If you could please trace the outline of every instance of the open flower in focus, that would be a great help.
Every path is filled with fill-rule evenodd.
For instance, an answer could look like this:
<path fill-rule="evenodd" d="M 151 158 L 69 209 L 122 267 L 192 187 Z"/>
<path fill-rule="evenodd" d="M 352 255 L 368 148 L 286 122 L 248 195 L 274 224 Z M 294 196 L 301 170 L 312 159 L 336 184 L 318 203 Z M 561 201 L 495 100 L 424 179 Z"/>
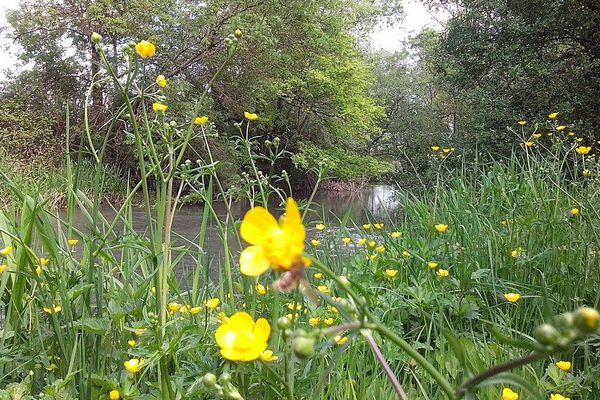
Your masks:
<path fill-rule="evenodd" d="M 145 40 L 142 40 L 135 45 L 135 49 L 138 55 L 144 59 L 149 58 L 154 56 L 156 51 L 155 45 Z"/>
<path fill-rule="evenodd" d="M 261 207 L 255 207 L 246 213 L 240 227 L 240 233 L 242 238 L 251 245 L 240 254 L 240 269 L 243 274 L 249 276 L 257 276 L 265 272 L 270 267 L 277 271 L 285 271 L 304 266 L 302 255 L 304 250 L 305 230 L 296 202 L 290 197 L 286 203 L 286 215 L 281 218 L 279 223 L 267 210 Z"/>
<path fill-rule="evenodd" d="M 258 359 L 267 348 L 267 344 L 270 334 L 271 329 L 268 321 L 263 318 L 259 318 L 255 323 L 250 315 L 245 312 L 237 312 L 222 323 L 217 329 L 215 333 L 215 340 L 220 348 L 221 355 L 226 359 L 232 361 L 252 361 Z"/>
<path fill-rule="evenodd" d="M 368 223 L 370 224 L 363 224 L 363 228 L 366 230 L 370 230 L 372 226 L 372 224 Z"/>
<path fill-rule="evenodd" d="M 436 152 L 439 151 L 440 147 L 438 146 L 431 146 L 432 151 Z"/>
<path fill-rule="evenodd" d="M 383 229 L 384 225 L 384 223 L 376 223 L 373 225 L 375 228 L 375 229 L 379 230 Z"/>
<path fill-rule="evenodd" d="M 344 245 L 348 245 L 352 241 L 350 237 L 344 237 L 343 239 L 342 237 L 342 242 Z"/>
<path fill-rule="evenodd" d="M 265 286 L 259 283 L 255 285 L 255 287 L 258 294 L 260 295 L 264 295 L 266 294 L 266 290 Z"/>
<path fill-rule="evenodd" d="M 79 241 L 78 239 L 68 239 L 67 242 L 69 246 L 73 247 L 77 245 Z"/>
<path fill-rule="evenodd" d="M 316 223 L 315 228 L 319 231 L 323 231 L 325 229 L 325 225 L 321 223 L 317 224 Z"/>
<path fill-rule="evenodd" d="M 550 399 L 551 400 L 569 400 L 571 399 L 560 394 L 551 394 Z"/>
<path fill-rule="evenodd" d="M 427 266 L 431 269 L 435 269 L 437 268 L 439 264 L 437 262 L 431 261 L 427 263 Z"/>
<path fill-rule="evenodd" d="M 320 245 L 320 241 L 315 239 L 312 239 L 310 242 L 313 247 L 318 247 Z"/>
<path fill-rule="evenodd" d="M 318 325 L 319 325 L 320 321 L 321 323 L 321 318 L 317 317 L 311 317 L 313 318 L 309 318 L 308 322 L 310 326 L 314 327 Z"/>
<path fill-rule="evenodd" d="M 523 126 L 527 123 L 526 122 L 525 120 L 521 120 L 517 122 L 519 125 Z"/>
<path fill-rule="evenodd" d="M 556 119 L 559 113 L 557 112 L 553 112 L 555 113 L 550 113 L 548 116 L 549 119 Z"/>
<path fill-rule="evenodd" d="M 518 400 L 519 396 L 517 393 L 513 391 L 509 388 L 503 388 L 502 395 L 502 400 Z"/>
<path fill-rule="evenodd" d="M 120 392 L 117 390 L 111 390 L 109 393 L 109 399 L 112 400 L 119 400 L 120 398 Z"/>
<path fill-rule="evenodd" d="M 323 275 L 323 274 L 319 272 L 320 273 L 316 273 L 313 275 L 315 279 L 319 280 L 322 279 Z"/>
<path fill-rule="evenodd" d="M 575 217 L 575 216 L 579 216 L 580 214 L 580 209 L 575 207 L 570 210 L 570 214 Z"/>

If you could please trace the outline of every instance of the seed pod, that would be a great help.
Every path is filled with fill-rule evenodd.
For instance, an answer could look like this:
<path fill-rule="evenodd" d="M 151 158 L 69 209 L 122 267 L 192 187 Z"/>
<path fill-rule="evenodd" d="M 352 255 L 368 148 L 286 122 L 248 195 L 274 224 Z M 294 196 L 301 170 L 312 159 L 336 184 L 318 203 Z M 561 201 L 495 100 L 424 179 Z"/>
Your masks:
<path fill-rule="evenodd" d="M 536 328 L 533 334 L 534 338 L 542 345 L 555 346 L 560 338 L 560 334 L 552 325 L 548 324 L 542 324 Z"/>
<path fill-rule="evenodd" d="M 315 346 L 315 339 L 310 337 L 296 337 L 293 342 L 293 351 L 296 356 L 301 359 L 311 358 L 315 353 L 314 344 Z"/>
<path fill-rule="evenodd" d="M 588 335 L 596 332 L 600 326 L 600 313 L 596 310 L 592 308 L 588 307 L 582 307 L 576 311 L 574 321 L 575 325 L 583 334 Z"/>

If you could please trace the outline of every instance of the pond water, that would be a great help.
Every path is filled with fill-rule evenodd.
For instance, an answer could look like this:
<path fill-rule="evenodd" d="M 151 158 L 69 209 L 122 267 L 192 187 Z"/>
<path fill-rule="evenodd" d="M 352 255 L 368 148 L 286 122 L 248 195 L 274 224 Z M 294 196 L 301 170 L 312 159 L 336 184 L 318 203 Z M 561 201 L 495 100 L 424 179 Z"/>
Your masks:
<path fill-rule="evenodd" d="M 318 192 L 313 200 L 311 210 L 306 217 L 305 224 L 310 234 L 317 222 L 325 222 L 329 228 L 333 228 L 338 224 L 338 220 L 348 213 L 351 220 L 358 225 L 368 221 L 388 221 L 398 212 L 399 208 L 395 189 L 389 185 L 369 185 L 358 192 L 350 193 L 328 192 Z M 203 207 L 199 205 L 184 206 L 177 210 L 173 223 L 173 242 L 174 246 L 196 243 L 202 220 Z M 207 236 L 204 250 L 211 261 L 211 277 L 218 277 L 218 266 L 223 258 L 223 244 L 217 227 L 212 223 L 207 229 Z M 147 227 L 145 213 L 142 208 L 133 208 L 133 227 L 138 233 L 143 234 Z M 178 267 L 184 276 L 196 266 L 194 258 L 185 256 L 180 262 Z M 81 212 L 75 212 L 74 217 L 74 225 L 79 229 L 86 230 L 86 220 Z M 233 208 L 234 216 L 241 219 L 248 208 L 247 204 L 234 204 Z M 111 222 L 116 213 L 110 205 L 104 205 L 101 209 L 102 214 Z M 213 206 L 218 215 L 224 218 L 227 213 L 223 203 L 215 202 Z M 231 251 L 235 254 L 239 248 L 239 244 L 231 237 L 229 241 Z"/>

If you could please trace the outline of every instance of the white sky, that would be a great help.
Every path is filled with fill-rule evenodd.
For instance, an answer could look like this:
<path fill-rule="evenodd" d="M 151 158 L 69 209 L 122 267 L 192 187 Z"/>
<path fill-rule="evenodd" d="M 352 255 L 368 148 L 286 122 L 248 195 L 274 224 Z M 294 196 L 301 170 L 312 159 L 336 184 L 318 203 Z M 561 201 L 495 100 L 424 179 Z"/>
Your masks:
<path fill-rule="evenodd" d="M 405 18 L 398 26 L 390 27 L 383 26 L 375 30 L 372 34 L 373 48 L 394 51 L 402 49 L 403 43 L 408 37 L 417 33 L 425 27 L 431 27 L 435 29 L 441 29 L 443 22 L 447 19 L 447 15 L 432 15 L 428 11 L 418 0 L 405 0 L 404 4 Z M 7 39 L 5 34 L 0 34 L 0 80 L 4 78 L 4 71 L 7 69 L 15 69 L 17 62 L 15 52 L 19 50 L 14 47 L 4 48 L 12 42 Z M 0 26 L 4 26 L 6 23 L 5 15 L 7 10 L 16 8 L 19 4 L 19 0 L 0 0 Z"/>

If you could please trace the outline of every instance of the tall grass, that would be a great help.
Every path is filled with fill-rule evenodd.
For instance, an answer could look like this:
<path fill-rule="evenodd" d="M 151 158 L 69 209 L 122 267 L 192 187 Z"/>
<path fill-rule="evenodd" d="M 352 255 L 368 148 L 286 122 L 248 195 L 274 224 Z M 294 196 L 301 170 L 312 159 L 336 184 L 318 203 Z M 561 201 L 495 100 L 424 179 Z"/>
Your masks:
<path fill-rule="evenodd" d="M 417 197 L 408 193 L 401 194 L 402 216 L 361 226 L 342 214 L 337 225 L 310 230 L 307 254 L 314 266 L 302 271 L 309 283 L 288 293 L 276 291 L 270 284 L 279 274 L 250 278 L 238 273 L 238 249 L 244 245 L 232 205 L 241 199 L 277 212 L 291 190 L 286 174 L 274 169 L 276 159 L 287 154 L 277 141 L 266 143 L 253 136 L 253 121 L 240 122 L 231 138 L 244 156 L 244 172 L 237 187 L 224 187 L 217 173 L 221 160 L 213 159 L 208 138 L 216 129 L 209 124 L 193 124 L 196 117 L 207 113 L 202 95 L 188 123 L 171 123 L 168 113 L 148 111 L 163 93 L 155 84 L 143 86 L 136 78 L 142 62 L 131 47 L 124 50 L 129 69 L 123 79 L 111 66 L 100 43 L 97 48 L 107 73 L 95 78 L 112 84 L 126 101 L 114 119 L 124 121 L 133 136 L 142 179 L 132 183 L 112 219 L 99 212 L 103 192 L 112 181 L 103 163 L 106 143 L 88 142 L 93 159 L 92 192 L 83 190 L 84 179 L 68 157 L 66 165 L 67 211 L 62 217 L 49 211 L 46 191 L 28 189 L 4 172 L 4 186 L 18 202 L 20 208 L 0 213 L 0 231 L 4 245 L 14 249 L 3 261 L 8 267 L 0 274 L 0 296 L 4 313 L 0 342 L 0 383 L 8 385 L 1 396 L 18 399 L 16 392 L 53 399 L 106 399 L 112 390 L 125 399 L 195 399 L 199 398 L 324 399 L 499 399 L 502 387 L 510 387 L 526 398 L 548 398 L 551 392 L 589 400 L 598 398 L 600 377 L 597 333 L 587 340 L 570 321 L 568 341 L 544 345 L 532 337 L 533 330 L 544 322 L 556 324 L 555 316 L 584 306 L 599 307 L 597 176 L 581 177 L 581 168 L 593 170 L 592 159 L 575 154 L 569 141 L 551 139 L 516 154 L 511 160 L 452 172 L 436 161 L 437 183 Z M 219 355 L 213 332 L 226 317 L 240 310 L 269 319 L 272 329 L 268 346 L 280 359 L 232 363 Z M 183 240 L 172 233 L 173 218 L 184 193 L 194 193 L 205 202 L 195 240 Z M 221 238 L 223 259 L 219 261 L 219 279 L 210 279 L 214 259 L 205 251 L 208 226 L 215 226 Z M 147 230 L 140 233 L 133 228 L 133 197 L 143 198 Z M 206 156 L 194 162 L 186 160 L 192 138 L 204 144 Z M 240 34 L 229 37 L 222 70 L 234 55 Z M 191 277 L 177 273 L 184 259 L 192 258 L 197 265 Z M 87 227 L 79 231 L 73 223 L 75 209 L 87 219 Z M 124 361 L 144 359 L 138 372 L 126 371 Z M 573 361 L 571 372 L 562 372 L 553 364 L 560 359 Z M 522 295 L 518 303 L 509 303 L 503 295 L 512 292 Z M 215 212 L 215 197 L 225 205 L 225 216 Z M 314 195 L 300 204 L 307 215 Z M 437 232 L 434 224 L 448 224 L 447 232 Z M 317 166 L 319 181 L 326 174 Z M 113 127 L 107 125 L 106 141 Z"/>

